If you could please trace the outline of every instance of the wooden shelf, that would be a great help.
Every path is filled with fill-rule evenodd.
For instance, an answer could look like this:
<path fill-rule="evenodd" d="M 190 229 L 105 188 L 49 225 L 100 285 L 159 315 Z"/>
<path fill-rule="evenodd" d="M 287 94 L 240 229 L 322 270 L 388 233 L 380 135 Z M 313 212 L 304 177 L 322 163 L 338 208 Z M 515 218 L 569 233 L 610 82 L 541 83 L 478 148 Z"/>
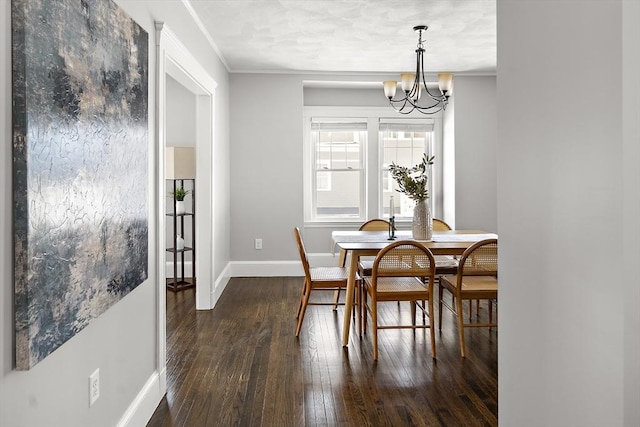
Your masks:
<path fill-rule="evenodd" d="M 187 252 L 195 250 L 194 249 L 190 247 L 185 247 L 184 249 L 178 250 L 177 250 L 173 248 L 166 248 L 166 251 L 172 253 L 180 253 Z"/>

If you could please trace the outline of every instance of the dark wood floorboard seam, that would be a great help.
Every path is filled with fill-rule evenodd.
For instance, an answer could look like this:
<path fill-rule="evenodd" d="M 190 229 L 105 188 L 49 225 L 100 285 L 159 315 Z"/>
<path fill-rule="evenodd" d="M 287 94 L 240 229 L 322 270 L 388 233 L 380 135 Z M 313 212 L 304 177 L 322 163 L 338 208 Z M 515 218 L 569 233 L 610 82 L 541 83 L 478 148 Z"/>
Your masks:
<path fill-rule="evenodd" d="M 431 359 L 430 330 L 384 330 L 379 333 L 380 358 L 374 362 L 370 331 L 358 340 L 354 321 L 349 348 L 341 347 L 342 307 L 335 311 L 329 306 L 309 306 L 300 336 L 295 338 L 296 314 L 303 278 L 270 277 L 266 278 L 232 278 L 213 311 L 195 311 L 195 289 L 167 293 L 167 393 L 147 425 L 152 426 L 382 426 L 496 426 L 498 421 L 497 358 L 497 329 L 477 328 L 465 331 L 468 358 L 460 358 L 456 319 L 445 309 L 442 334 L 436 331 L 437 360 Z M 408 320 L 409 305 L 390 303 L 380 310 L 386 322 L 401 317 Z M 480 318 L 487 316 L 487 307 L 482 305 Z M 328 301 L 332 294 L 318 298 Z"/>

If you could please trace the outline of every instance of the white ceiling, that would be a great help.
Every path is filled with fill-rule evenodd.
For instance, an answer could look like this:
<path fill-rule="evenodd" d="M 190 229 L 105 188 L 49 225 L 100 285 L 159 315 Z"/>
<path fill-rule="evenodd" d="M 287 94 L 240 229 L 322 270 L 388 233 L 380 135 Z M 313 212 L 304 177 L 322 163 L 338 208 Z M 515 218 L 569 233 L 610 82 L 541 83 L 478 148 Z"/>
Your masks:
<path fill-rule="evenodd" d="M 413 30 L 414 25 L 429 25 L 425 38 L 425 68 L 428 73 L 445 71 L 468 74 L 493 74 L 496 69 L 496 0 L 183 0 L 192 10 L 210 35 L 230 72 L 299 72 L 322 73 L 394 73 L 414 70 L 417 35 Z"/>

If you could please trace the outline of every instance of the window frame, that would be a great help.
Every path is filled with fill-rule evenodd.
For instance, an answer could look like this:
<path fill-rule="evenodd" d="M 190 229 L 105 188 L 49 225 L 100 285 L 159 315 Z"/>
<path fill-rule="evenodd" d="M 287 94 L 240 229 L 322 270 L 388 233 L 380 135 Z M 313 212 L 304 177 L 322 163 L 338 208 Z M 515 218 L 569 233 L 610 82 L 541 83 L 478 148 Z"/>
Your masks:
<path fill-rule="evenodd" d="M 436 142 L 436 127 L 434 119 L 421 117 L 417 118 L 402 118 L 380 118 L 378 130 L 379 136 L 378 140 L 379 158 L 378 167 L 380 204 L 379 202 L 379 218 L 389 219 L 389 215 L 384 213 L 385 205 L 385 200 L 384 193 L 391 190 L 387 187 L 385 188 L 384 183 L 385 179 L 384 174 L 385 170 L 389 176 L 388 169 L 384 167 L 384 151 L 385 147 L 382 135 L 384 131 L 383 125 L 391 125 L 396 128 L 406 123 L 408 129 L 412 127 L 424 127 L 424 130 L 419 130 L 431 135 L 426 142 L 425 152 L 429 157 L 434 155 Z M 429 167 L 428 178 L 428 185 L 429 197 L 427 201 L 432 214 L 435 210 L 435 205 L 434 201 L 437 190 L 434 184 L 435 178 L 434 168 L 441 168 L 442 162 L 434 158 L 434 165 Z M 412 221 L 412 216 L 396 216 L 395 221 L 400 223 Z M 391 188 L 393 188 L 393 178 L 388 176 L 388 183 L 391 183 Z M 398 199 L 395 199 L 395 205 L 399 206 Z M 414 166 L 415 164 L 403 165 L 409 167 Z M 397 192 L 393 194 L 395 196 Z"/>
<path fill-rule="evenodd" d="M 304 223 L 306 227 L 341 226 L 350 226 L 350 224 L 360 224 L 370 218 L 383 218 L 382 177 L 381 173 L 383 156 L 381 152 L 382 148 L 380 141 L 380 120 L 413 119 L 432 120 L 433 127 L 432 155 L 436 155 L 432 171 L 432 176 L 430 180 L 430 196 L 429 200 L 431 211 L 434 216 L 442 215 L 442 206 L 443 148 L 443 121 L 441 113 L 427 118 L 423 115 L 415 112 L 401 117 L 388 107 L 356 107 L 334 106 L 304 106 L 303 111 L 303 183 Z M 313 208 L 312 197 L 316 196 L 313 190 L 313 170 L 312 163 L 314 159 L 313 148 L 311 142 L 311 121 L 313 117 L 321 119 L 365 118 L 367 122 L 367 137 L 364 145 L 363 174 L 364 178 L 361 184 L 364 188 L 360 196 L 363 207 L 359 218 L 314 218 L 312 214 Z M 411 218 L 398 218 L 399 223 L 410 222 Z"/>
<path fill-rule="evenodd" d="M 366 216 L 367 209 L 366 206 L 366 158 L 368 131 L 368 123 L 366 118 L 353 116 L 325 117 L 319 117 L 315 115 L 305 116 L 305 141 L 304 145 L 305 149 L 305 183 L 304 187 L 305 211 L 305 221 L 315 223 L 338 222 L 362 222 Z M 317 152 L 317 142 L 314 142 L 312 136 L 314 122 L 327 123 L 329 128 L 331 123 L 341 124 L 346 123 L 358 123 L 366 127 L 360 130 L 364 135 L 364 141 L 360 141 L 359 154 L 359 174 L 360 182 L 358 199 L 359 209 L 359 215 L 350 217 L 340 216 L 320 216 L 316 215 L 317 202 L 318 191 L 313 190 L 317 188 L 317 168 L 318 160 L 316 156 Z M 335 172 L 346 171 L 353 171 L 353 169 L 345 168 L 328 169 Z"/>

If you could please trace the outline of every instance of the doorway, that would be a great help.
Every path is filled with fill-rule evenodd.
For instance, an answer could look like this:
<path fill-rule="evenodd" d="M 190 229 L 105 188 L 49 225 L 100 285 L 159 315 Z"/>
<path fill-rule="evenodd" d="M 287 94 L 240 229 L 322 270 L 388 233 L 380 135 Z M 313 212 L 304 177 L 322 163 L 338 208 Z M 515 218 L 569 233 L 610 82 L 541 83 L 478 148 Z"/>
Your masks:
<path fill-rule="evenodd" d="M 214 275 L 213 230 L 214 216 L 213 171 L 214 149 L 214 97 L 217 84 L 191 55 L 164 23 L 156 22 L 156 117 L 155 147 L 156 151 L 156 195 L 157 228 L 156 257 L 157 261 L 158 343 L 157 361 L 161 378 L 162 389 L 166 390 L 166 267 L 165 261 L 167 244 L 166 233 L 167 226 L 166 207 L 166 196 L 169 191 L 165 178 L 165 149 L 167 145 L 167 114 L 172 110 L 167 108 L 169 101 L 166 81 L 171 85 L 176 84 L 194 101 L 194 120 L 190 122 L 188 131 L 197 155 L 195 157 L 195 180 L 197 191 L 195 198 L 195 230 L 197 230 L 197 250 L 194 255 L 195 269 L 192 273 L 196 278 L 196 309 L 205 310 L 213 308 Z"/>

